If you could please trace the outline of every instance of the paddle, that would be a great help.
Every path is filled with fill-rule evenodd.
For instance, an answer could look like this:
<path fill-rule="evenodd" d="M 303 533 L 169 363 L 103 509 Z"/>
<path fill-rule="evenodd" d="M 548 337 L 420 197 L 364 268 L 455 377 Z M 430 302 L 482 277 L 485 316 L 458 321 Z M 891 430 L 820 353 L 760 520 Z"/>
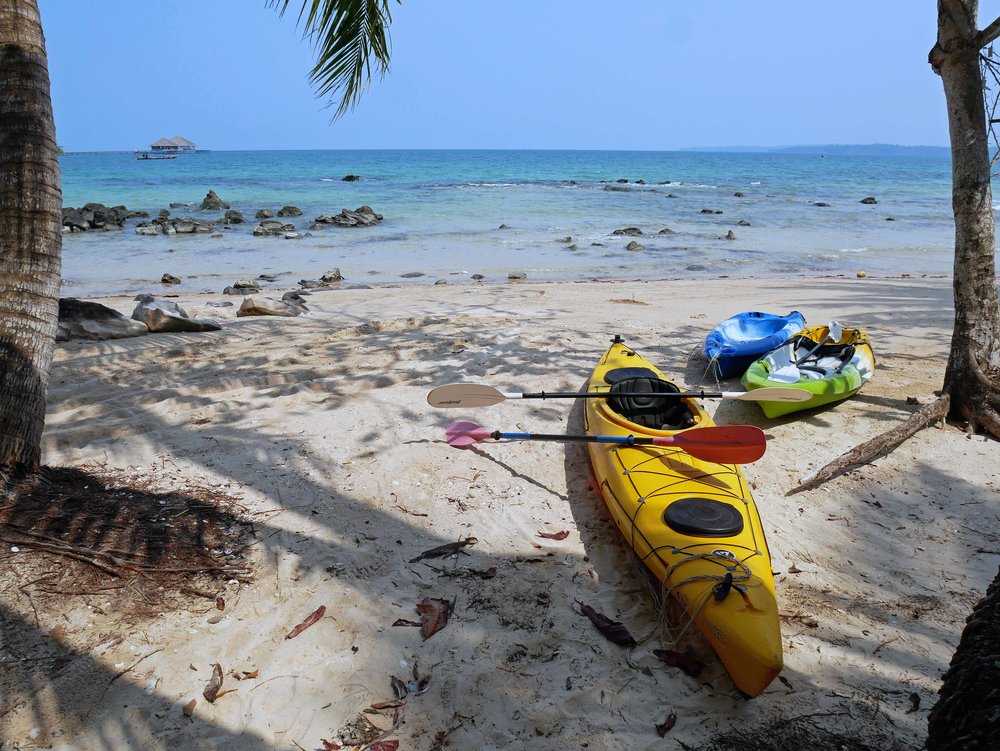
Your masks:
<path fill-rule="evenodd" d="M 528 440 L 622 444 L 628 446 L 642 445 L 675 446 L 696 458 L 717 463 L 738 464 L 752 463 L 764 455 L 766 444 L 765 436 L 759 428 L 752 426 L 722 426 L 690 429 L 670 436 L 633 436 L 544 434 L 491 431 L 474 423 L 458 421 L 451 424 L 446 430 L 447 441 L 452 447 L 465 448 L 488 439 Z"/>
<path fill-rule="evenodd" d="M 843 335 L 842 325 L 837 321 L 831 321 L 828 327 L 828 335 L 814 348 L 796 360 L 794 364 L 797 366 L 803 363 L 828 341 L 839 341 Z"/>
<path fill-rule="evenodd" d="M 477 384 L 450 384 L 435 388 L 428 393 L 427 400 L 431 406 L 442 408 L 469 407 L 482 407 L 497 404 L 509 399 L 589 398 L 606 398 L 616 396 L 613 392 L 526 393 L 502 392 L 490 386 Z M 701 398 L 717 398 L 747 401 L 795 402 L 810 400 L 811 394 L 800 389 L 774 387 L 757 389 L 746 392 L 724 392 L 712 393 L 691 391 L 679 393 L 628 393 L 628 397 Z"/>

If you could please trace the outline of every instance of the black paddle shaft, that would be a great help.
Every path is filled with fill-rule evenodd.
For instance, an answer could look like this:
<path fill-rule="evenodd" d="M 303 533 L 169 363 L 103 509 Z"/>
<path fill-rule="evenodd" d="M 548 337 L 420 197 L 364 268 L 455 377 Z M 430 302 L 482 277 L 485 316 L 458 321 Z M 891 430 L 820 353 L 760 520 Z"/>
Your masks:
<path fill-rule="evenodd" d="M 569 398 L 606 398 L 619 396 L 638 397 L 690 398 L 724 398 L 724 393 L 713 393 L 689 391 L 685 392 L 630 392 L 626 394 L 621 394 L 614 392 L 560 392 L 554 393 L 545 391 L 534 393 L 522 393 L 519 398 L 528 399 Z"/>

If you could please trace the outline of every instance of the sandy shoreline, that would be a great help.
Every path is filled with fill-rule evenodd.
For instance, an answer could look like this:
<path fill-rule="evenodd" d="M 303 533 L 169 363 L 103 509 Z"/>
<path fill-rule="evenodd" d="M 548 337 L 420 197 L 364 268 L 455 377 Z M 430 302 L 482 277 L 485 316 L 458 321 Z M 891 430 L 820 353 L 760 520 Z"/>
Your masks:
<path fill-rule="evenodd" d="M 86 613 L 86 603 L 72 602 L 76 659 L 0 720 L 0 739 L 59 748 L 315 749 L 372 703 L 393 699 L 390 676 L 433 675 L 427 691 L 400 707 L 399 749 L 435 749 L 435 733 L 447 731 L 450 748 L 666 748 L 654 727 L 672 713 L 678 718 L 666 737 L 693 746 L 728 731 L 775 719 L 820 713 L 827 727 L 867 723 L 916 746 L 965 618 L 997 571 L 1000 534 L 995 502 L 1000 487 L 1000 448 L 950 427 L 922 431 L 887 457 L 820 487 L 791 495 L 798 477 L 902 419 L 941 386 L 951 329 L 951 282 L 946 279 L 714 280 L 707 294 L 704 281 L 408 286 L 318 292 L 309 297 L 310 316 L 287 318 L 235 318 L 238 298 L 181 294 L 176 300 L 189 314 L 218 318 L 224 330 L 58 345 L 50 386 L 44 460 L 50 465 L 95 462 L 227 487 L 257 516 L 256 581 L 228 586 L 228 608 L 214 622 L 196 610 L 167 614 L 128 633 L 119 646 L 101 646 L 115 616 Z M 681 384 L 700 384 L 706 363 L 694 353 L 710 326 L 740 310 L 801 311 L 811 324 L 835 319 L 869 329 L 879 369 L 859 396 L 827 411 L 768 421 L 751 403 L 707 405 L 719 422 L 761 425 L 770 442 L 762 461 L 746 467 L 772 551 L 785 642 L 785 682 L 777 682 L 752 703 L 735 698 L 731 682 L 704 642 L 684 642 L 707 663 L 695 680 L 651 657 L 655 638 L 635 652 L 651 675 L 634 670 L 575 608 L 584 601 L 644 635 L 657 620 L 641 574 L 591 487 L 586 449 L 555 444 L 485 444 L 464 453 L 442 444 L 443 426 L 464 417 L 492 428 L 580 432 L 581 408 L 565 402 L 508 403 L 476 411 L 433 411 L 424 401 L 432 386 L 463 380 L 510 390 L 579 389 L 613 334 L 619 334 Z M 455 600 L 449 625 L 424 642 L 418 629 L 391 626 L 425 597 Z M 215 662 L 230 672 L 259 670 L 259 679 L 225 683 L 236 690 L 209 704 L 200 699 Z M 468 556 L 408 563 L 423 550 L 473 536 Z M 323 604 L 327 616 L 292 641 L 284 635 Z M 496 568 L 495 578 L 440 573 Z M 99 301 L 129 313 L 134 303 L 126 298 Z M 568 530 L 569 537 L 554 542 L 537 533 Z M 209 308 L 208 300 L 236 300 L 233 308 Z M 32 620 L 26 601 L 6 604 Z M 190 719 L 180 707 L 196 697 L 199 703 Z"/>

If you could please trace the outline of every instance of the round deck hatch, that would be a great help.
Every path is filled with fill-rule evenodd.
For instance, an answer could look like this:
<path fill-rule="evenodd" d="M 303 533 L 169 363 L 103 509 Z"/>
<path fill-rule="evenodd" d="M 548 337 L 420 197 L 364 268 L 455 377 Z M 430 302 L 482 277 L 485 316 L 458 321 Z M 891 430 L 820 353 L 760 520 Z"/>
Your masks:
<path fill-rule="evenodd" d="M 732 536 L 741 532 L 744 526 L 743 516 L 735 507 L 727 503 L 703 498 L 686 498 L 670 504 L 664 512 L 664 522 L 672 529 L 684 535 L 714 537 Z"/>

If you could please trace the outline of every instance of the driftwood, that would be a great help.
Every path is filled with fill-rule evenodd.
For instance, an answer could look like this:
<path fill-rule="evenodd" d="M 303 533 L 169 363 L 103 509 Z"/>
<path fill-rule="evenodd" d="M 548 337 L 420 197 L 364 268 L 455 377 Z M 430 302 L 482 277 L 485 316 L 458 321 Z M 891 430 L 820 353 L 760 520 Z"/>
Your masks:
<path fill-rule="evenodd" d="M 857 446 L 816 471 L 802 477 L 796 490 L 822 483 L 855 466 L 866 463 L 889 452 L 904 441 L 925 427 L 944 418 L 948 413 L 950 405 L 950 396 L 947 393 L 930 404 L 923 407 L 908 418 L 904 423 Z"/>

